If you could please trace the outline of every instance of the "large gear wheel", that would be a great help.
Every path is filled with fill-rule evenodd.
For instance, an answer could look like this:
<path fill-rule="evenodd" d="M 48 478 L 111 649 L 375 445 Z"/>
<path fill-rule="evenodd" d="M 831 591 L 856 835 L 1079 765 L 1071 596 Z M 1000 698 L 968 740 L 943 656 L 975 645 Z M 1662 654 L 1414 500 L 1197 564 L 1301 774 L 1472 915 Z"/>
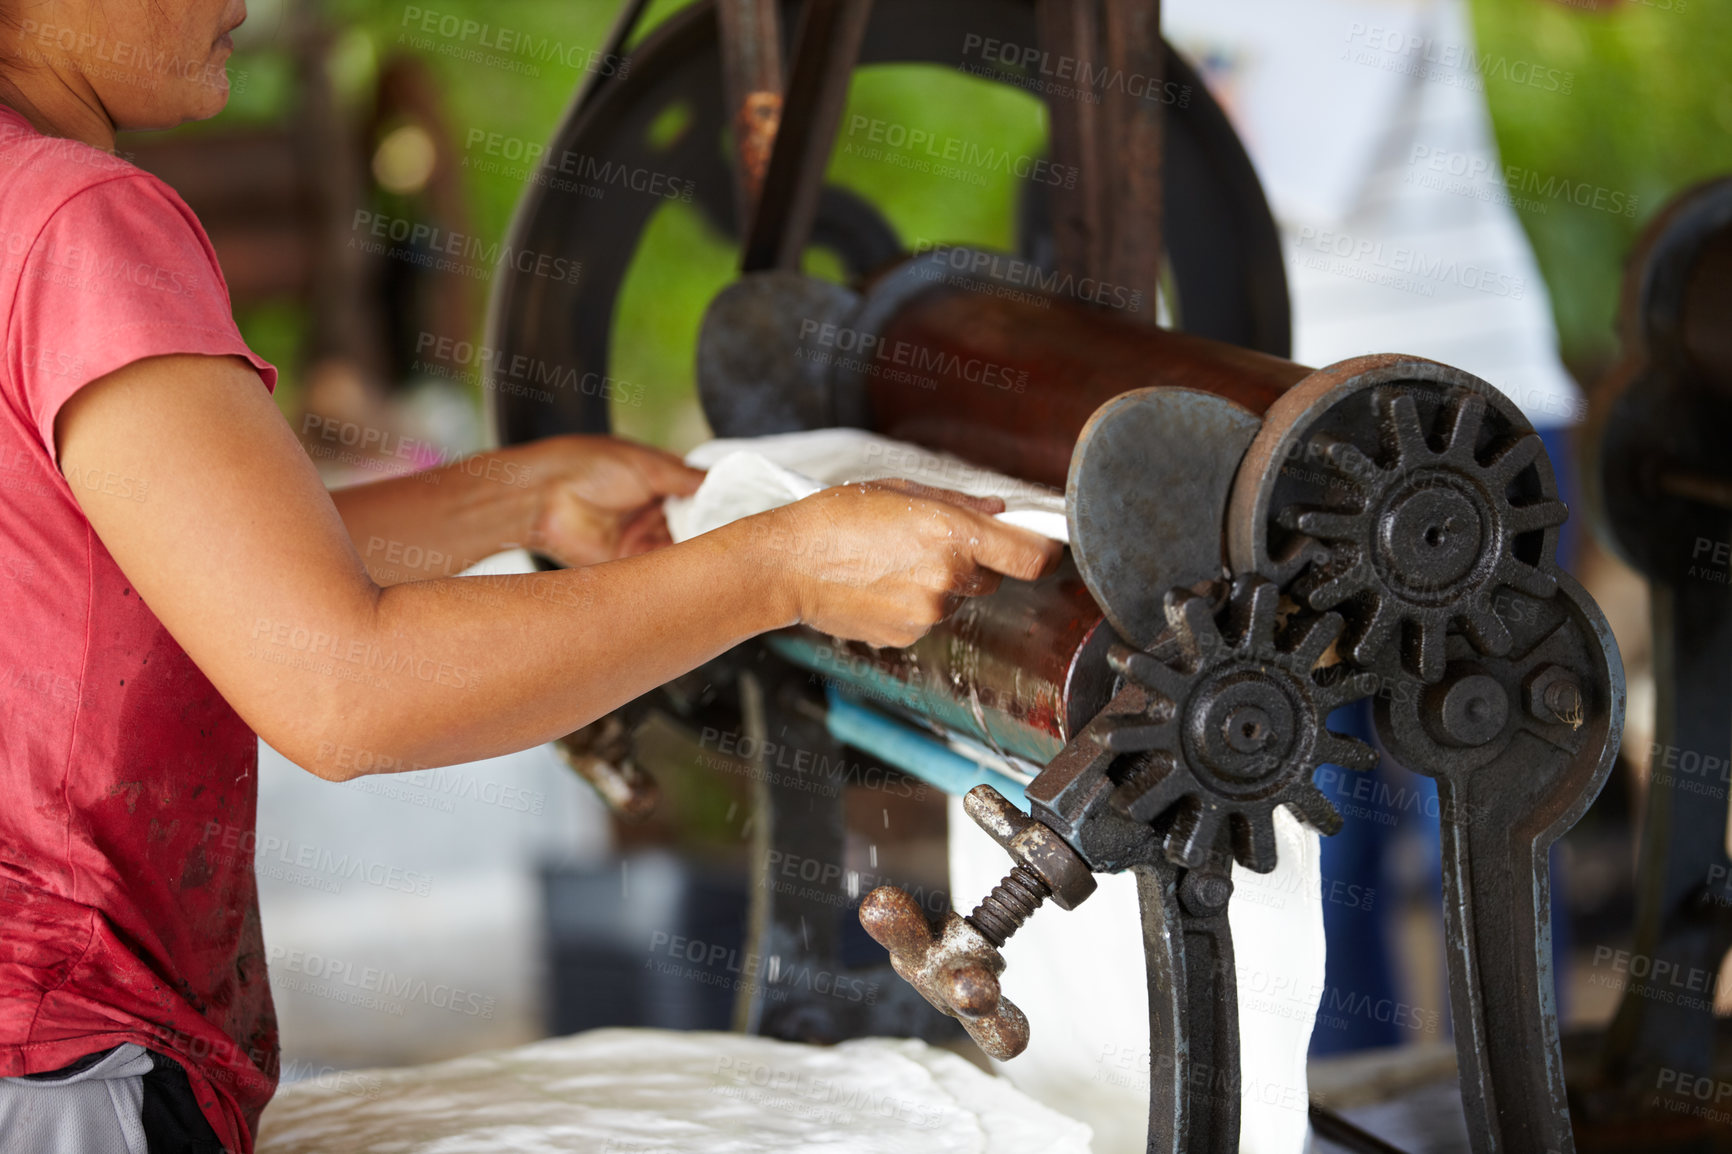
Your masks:
<path fill-rule="evenodd" d="M 1383 461 L 1375 461 L 1353 443 L 1320 433 L 1311 443 L 1322 445 L 1318 458 L 1360 488 L 1360 504 L 1343 508 L 1286 507 L 1277 514 L 1280 525 L 1309 539 L 1294 548 L 1317 547 L 1311 566 L 1293 586 L 1293 595 L 1316 612 L 1358 599 L 1361 603 L 1349 649 L 1354 663 L 1370 667 L 1404 624 L 1411 631 L 1403 646 L 1404 665 L 1428 683 L 1441 679 L 1445 668 L 1444 638 L 1452 624 L 1459 624 L 1479 652 L 1501 656 L 1509 651 L 1510 633 L 1494 609 L 1494 593 L 1504 585 L 1543 599 L 1556 591 L 1556 578 L 1518 556 L 1514 545 L 1521 535 L 1556 528 L 1568 518 L 1566 505 L 1552 497 L 1516 506 L 1509 498 L 1509 485 L 1543 453 L 1540 437 L 1532 431 L 1501 443 L 1484 462 L 1475 450 L 1487 408 L 1483 394 L 1455 389 L 1439 422 L 1441 447 L 1434 447 L 1413 396 L 1388 388 L 1374 394 L 1373 407 L 1379 418 Z"/>
<path fill-rule="evenodd" d="M 1557 529 L 1568 517 L 1539 437 L 1508 399 L 1469 374 L 1412 358 L 1363 358 L 1318 372 L 1293 390 L 1294 412 L 1275 413 L 1242 465 L 1266 471 L 1254 492 L 1233 495 L 1235 524 L 1229 533 L 1235 565 L 1270 574 L 1311 612 L 1338 611 L 1347 622 L 1343 653 L 1355 666 L 1437 682 L 1446 672 L 1445 638 L 1456 629 L 1483 655 L 1508 654 L 1511 634 L 1499 611 L 1503 588 L 1545 600 L 1556 592 Z"/>
<path fill-rule="evenodd" d="M 1338 831 L 1342 818 L 1311 779 L 1323 762 L 1361 770 L 1374 766 L 1377 754 L 1363 742 L 1331 731 L 1324 724 L 1331 710 L 1370 694 L 1367 676 L 1345 676 L 1345 666 L 1318 667 L 1344 626 L 1339 615 L 1326 614 L 1278 628 L 1281 595 L 1274 583 L 1256 576 L 1237 579 L 1224 611 L 1224 630 L 1209 597 L 1179 588 L 1168 593 L 1165 603 L 1171 638 L 1148 653 L 1121 646 L 1110 657 L 1117 671 L 1149 692 L 1146 708 L 1116 720 L 1104 740 L 1112 751 L 1133 755 L 1121 759 L 1115 805 L 1138 822 L 1165 821 L 1163 850 L 1174 863 L 1196 869 L 1208 860 L 1225 833 L 1233 858 L 1261 874 L 1275 869 L 1277 853 L 1272 811 L 1283 803 L 1324 835 Z"/>

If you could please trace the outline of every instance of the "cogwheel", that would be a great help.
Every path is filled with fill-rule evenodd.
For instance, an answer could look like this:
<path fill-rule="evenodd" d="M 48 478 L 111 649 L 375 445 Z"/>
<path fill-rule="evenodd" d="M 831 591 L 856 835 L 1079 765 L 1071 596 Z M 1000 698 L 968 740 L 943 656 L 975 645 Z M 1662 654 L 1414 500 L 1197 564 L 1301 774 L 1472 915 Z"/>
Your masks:
<path fill-rule="evenodd" d="M 1364 743 L 1326 729 L 1325 720 L 1334 708 L 1369 695 L 1369 676 L 1330 677 L 1344 668 L 1318 670 L 1318 663 L 1343 629 L 1342 619 L 1331 612 L 1277 632 L 1278 587 L 1261 577 L 1236 580 L 1221 629 L 1209 598 L 1178 588 L 1164 600 L 1171 638 L 1151 654 L 1120 646 L 1110 656 L 1114 669 L 1149 692 L 1146 708 L 1117 718 L 1097 739 L 1111 752 L 1135 755 L 1122 759 L 1113 803 L 1138 822 L 1169 816 L 1163 849 L 1171 861 L 1193 869 L 1206 861 L 1225 829 L 1235 860 L 1264 874 L 1276 866 L 1274 807 L 1285 804 L 1322 834 L 1333 834 L 1341 825 L 1340 815 L 1311 779 L 1317 767 L 1326 762 L 1364 771 L 1376 763 L 1376 754 Z"/>
<path fill-rule="evenodd" d="M 1482 393 L 1458 386 L 1437 414 L 1434 439 L 1409 391 L 1381 387 L 1371 395 L 1371 409 L 1380 443 L 1378 461 L 1350 440 L 1321 431 L 1310 436 L 1308 456 L 1345 482 L 1328 490 L 1347 502 L 1325 507 L 1290 505 L 1277 512 L 1276 523 L 1295 535 L 1277 569 L 1303 569 L 1291 590 L 1295 598 L 1316 612 L 1340 607 L 1350 624 L 1347 654 L 1357 666 L 1372 667 L 1393 641 L 1400 643 L 1402 665 L 1429 684 L 1444 676 L 1446 633 L 1457 624 L 1479 652 L 1497 657 L 1509 652 L 1510 632 L 1495 610 L 1497 589 L 1507 586 L 1537 598 L 1549 598 L 1557 588 L 1551 569 L 1558 527 L 1568 518 L 1568 508 L 1551 494 L 1549 467 L 1537 499 L 1516 505 L 1509 494 L 1519 475 L 1544 459 L 1540 436 L 1529 431 L 1494 441 L 1483 461 L 1479 447 L 1488 404 Z"/>

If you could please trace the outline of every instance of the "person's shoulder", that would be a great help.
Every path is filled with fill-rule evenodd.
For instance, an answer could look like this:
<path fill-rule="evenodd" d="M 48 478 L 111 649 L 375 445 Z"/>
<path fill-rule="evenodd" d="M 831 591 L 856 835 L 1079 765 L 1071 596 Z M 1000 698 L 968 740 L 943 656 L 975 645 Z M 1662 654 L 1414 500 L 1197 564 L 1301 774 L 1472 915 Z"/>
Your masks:
<path fill-rule="evenodd" d="M 76 140 L 42 134 L 9 109 L 0 113 L 0 180 L 26 187 L 38 202 L 60 203 L 86 188 L 119 178 L 143 175 L 141 170 L 124 158 Z"/>
<path fill-rule="evenodd" d="M 104 274 L 94 282 L 115 290 L 123 286 L 106 274 L 118 270 L 161 272 L 182 293 L 212 289 L 226 302 L 226 285 L 215 250 L 195 213 L 167 182 L 124 159 L 82 143 L 33 133 L 8 141 L 0 135 L 0 291 L 26 280 L 38 289 L 90 284 L 92 269 Z M 0 134 L 15 127 L 15 117 L 0 115 Z"/>
<path fill-rule="evenodd" d="M 69 206 L 93 206 L 97 202 L 115 204 L 147 213 L 168 213 L 191 221 L 195 219 L 180 197 L 165 183 L 126 158 L 76 140 L 41 134 L 10 109 L 0 111 L 0 202 L 11 202 L 12 209 L 26 208 L 44 219 L 58 215 Z"/>

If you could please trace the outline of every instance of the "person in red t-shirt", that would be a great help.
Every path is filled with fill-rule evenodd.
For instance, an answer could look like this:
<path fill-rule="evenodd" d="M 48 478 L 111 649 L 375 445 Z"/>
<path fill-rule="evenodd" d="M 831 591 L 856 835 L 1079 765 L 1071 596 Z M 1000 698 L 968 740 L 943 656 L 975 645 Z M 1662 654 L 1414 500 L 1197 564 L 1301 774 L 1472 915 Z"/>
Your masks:
<path fill-rule="evenodd" d="M 355 768 L 435 766 L 501 755 L 556 738 L 759 632 L 804 621 L 826 632 L 875 644 L 908 644 L 941 618 L 953 596 L 990 591 L 1003 573 L 1030 580 L 1056 563 L 1056 545 L 990 519 L 998 504 L 915 487 L 845 486 L 666 548 L 659 499 L 693 491 L 701 475 L 665 453 L 605 437 L 562 437 L 487 454 L 499 468 L 450 466 L 436 484 L 395 480 L 328 493 L 269 396 L 277 374 L 241 341 L 214 253 L 194 216 L 165 184 L 112 156 L 115 130 L 165 127 L 216 114 L 226 101 L 229 33 L 246 15 L 235 0 L 0 0 L 0 622 L 0 1096 L 0 1148 L 10 1152 L 245 1151 L 276 1082 L 276 1039 L 250 858 L 224 849 L 252 840 L 257 735 L 317 776 L 343 781 Z M 422 555 L 474 560 L 519 543 L 571 567 L 531 579 L 406 573 L 356 549 L 376 538 Z M 494 481 L 500 471 L 535 478 L 527 488 Z"/>

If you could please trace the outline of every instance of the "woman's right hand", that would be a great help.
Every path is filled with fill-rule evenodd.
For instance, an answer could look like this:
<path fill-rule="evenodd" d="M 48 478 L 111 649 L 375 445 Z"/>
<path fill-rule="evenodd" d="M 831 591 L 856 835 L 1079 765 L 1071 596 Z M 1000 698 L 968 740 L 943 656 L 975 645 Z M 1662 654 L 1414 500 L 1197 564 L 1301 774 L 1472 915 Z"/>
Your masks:
<path fill-rule="evenodd" d="M 1002 576 L 1031 581 L 1053 570 L 1062 552 L 1062 544 L 993 519 L 1005 507 L 999 498 L 980 498 L 904 481 L 888 480 L 832 488 L 754 518 L 769 567 L 785 581 L 798 621 L 825 633 L 877 646 L 902 647 L 919 639 L 953 608 L 957 598 L 994 592 Z"/>

